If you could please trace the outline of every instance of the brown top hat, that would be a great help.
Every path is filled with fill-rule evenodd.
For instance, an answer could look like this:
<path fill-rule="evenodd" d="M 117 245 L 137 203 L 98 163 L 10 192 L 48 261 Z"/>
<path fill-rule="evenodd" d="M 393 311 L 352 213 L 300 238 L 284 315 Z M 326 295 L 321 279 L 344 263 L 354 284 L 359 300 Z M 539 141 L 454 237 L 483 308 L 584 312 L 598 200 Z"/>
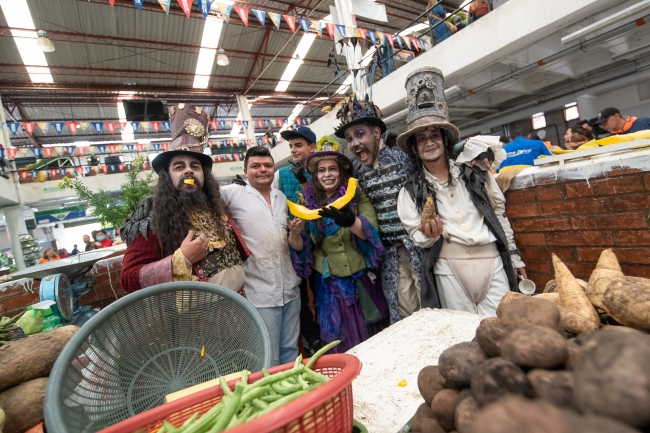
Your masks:
<path fill-rule="evenodd" d="M 182 154 L 189 154 L 197 158 L 204 167 L 210 168 L 213 163 L 212 157 L 203 153 L 204 147 L 207 143 L 209 138 L 208 130 L 209 118 L 208 114 L 203 111 L 199 107 L 186 105 L 185 103 L 181 103 L 176 106 L 171 106 L 169 110 L 170 114 L 172 141 L 167 151 L 156 156 L 152 162 L 152 167 L 157 173 L 169 164 L 169 162 L 174 156 Z"/>

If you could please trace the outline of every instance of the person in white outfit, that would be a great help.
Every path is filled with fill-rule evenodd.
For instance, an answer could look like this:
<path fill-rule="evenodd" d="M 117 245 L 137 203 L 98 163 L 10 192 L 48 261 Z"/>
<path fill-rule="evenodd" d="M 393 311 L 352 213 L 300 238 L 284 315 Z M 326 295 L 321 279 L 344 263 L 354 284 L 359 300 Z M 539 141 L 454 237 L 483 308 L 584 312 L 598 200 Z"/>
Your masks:
<path fill-rule="evenodd" d="M 452 309 L 493 316 L 502 297 L 510 290 L 517 290 L 516 274 L 526 278 L 525 266 L 519 256 L 509 221 L 505 216 L 505 199 L 489 168 L 505 158 L 497 137 L 473 137 L 455 149 L 458 155 L 454 157 L 454 146 L 459 140 L 459 131 L 448 119 L 442 75 L 438 69 L 428 67 L 415 70 L 407 80 L 408 130 L 398 137 L 398 146 L 417 159 L 418 167 L 398 196 L 397 209 L 400 220 L 416 244 L 423 249 L 422 284 L 421 301 L 423 307 Z M 424 222 L 421 217 L 428 197 L 438 215 Z"/>

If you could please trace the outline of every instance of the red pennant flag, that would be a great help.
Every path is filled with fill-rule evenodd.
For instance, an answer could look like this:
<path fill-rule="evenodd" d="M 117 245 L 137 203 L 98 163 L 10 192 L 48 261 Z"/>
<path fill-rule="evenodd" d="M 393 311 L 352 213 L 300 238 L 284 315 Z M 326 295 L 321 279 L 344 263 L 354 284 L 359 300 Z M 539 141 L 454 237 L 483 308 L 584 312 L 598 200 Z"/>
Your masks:
<path fill-rule="evenodd" d="M 106 122 L 105 124 L 109 130 L 110 133 L 113 134 L 114 134 L 115 124 L 115 122 Z"/>
<path fill-rule="evenodd" d="M 410 39 L 412 44 L 416 49 L 419 53 L 420 49 L 419 44 L 417 39 L 412 37 Z"/>
<path fill-rule="evenodd" d="M 160 125 L 161 124 L 160 121 L 154 121 L 150 123 L 153 128 L 155 133 L 158 133 Z"/>
<path fill-rule="evenodd" d="M 75 122 L 66 122 L 66 124 L 68 128 L 73 135 L 76 135 L 77 129 L 77 123 Z"/>
<path fill-rule="evenodd" d="M 116 146 L 114 145 L 111 145 L 107 146 L 107 147 L 111 154 L 115 154 L 116 152 Z"/>
<path fill-rule="evenodd" d="M 278 127 L 282 127 L 283 125 L 283 120 L 281 119 L 277 119 L 277 123 Z"/>
<path fill-rule="evenodd" d="M 237 12 L 242 21 L 245 25 L 246 26 L 248 26 L 249 19 L 248 14 L 249 9 L 245 7 L 241 6 L 233 6 L 233 7 Z M 295 24 L 295 20 L 294 18 L 294 22 Z"/>
<path fill-rule="evenodd" d="M 210 123 L 210 125 L 213 130 L 217 130 L 217 121 L 215 120 L 211 120 Z"/>
<path fill-rule="evenodd" d="M 392 48 L 394 49 L 394 35 L 389 33 L 384 33 L 388 40 Z"/>
<path fill-rule="evenodd" d="M 177 0 L 183 10 L 188 18 L 190 18 L 190 14 L 193 0 Z"/>
<path fill-rule="evenodd" d="M 125 129 L 128 122 L 125 121 L 121 122 L 123 121 L 119 122 L 119 126 L 121 131 L 125 131 L 123 130 Z"/>
<path fill-rule="evenodd" d="M 124 164 L 118 164 L 118 168 L 120 172 L 124 169 Z"/>
<path fill-rule="evenodd" d="M 161 146 L 165 152 L 166 150 L 167 152 L 169 145 L 169 143 L 162 143 Z"/>
<path fill-rule="evenodd" d="M 108 0 L 110 5 L 113 6 L 114 6 L 114 4 L 115 0 Z"/>
<path fill-rule="evenodd" d="M 358 28 L 357 29 L 359 32 L 361 36 L 361 37 L 365 39 L 366 37 L 367 32 L 366 29 Z"/>
<path fill-rule="evenodd" d="M 228 144 L 232 147 L 234 147 L 234 141 L 232 140 L 228 140 Z"/>
<path fill-rule="evenodd" d="M 300 126 L 302 123 L 301 118 L 297 117 L 295 119 L 296 124 Z"/>
<path fill-rule="evenodd" d="M 268 138 L 267 136 L 263 136 L 263 140 L 264 144 L 268 144 Z"/>
<path fill-rule="evenodd" d="M 262 129 L 263 127 L 263 121 L 262 119 L 258 119 L 257 121 L 256 119 L 256 123 L 258 126 L 258 128 Z"/>
<path fill-rule="evenodd" d="M 25 180 L 27 178 L 28 172 L 26 171 L 20 171 L 20 175 L 21 179 Z"/>
<path fill-rule="evenodd" d="M 138 151 L 138 153 L 142 153 L 143 151 L 143 144 L 136 144 L 136 147 Z"/>
<path fill-rule="evenodd" d="M 33 122 L 23 122 L 22 125 L 28 134 L 31 136 L 33 135 L 35 123 Z"/>
<path fill-rule="evenodd" d="M 236 120 L 235 123 L 238 127 L 241 126 L 242 122 L 241 120 Z"/>
<path fill-rule="evenodd" d="M 76 167 L 76 170 L 80 176 L 83 176 L 84 174 L 84 167 L 80 166 Z"/>
<path fill-rule="evenodd" d="M 108 168 L 108 166 L 107 165 L 103 165 L 102 167 L 101 165 L 101 170 L 105 173 L 103 174 L 107 174 Z"/>
<path fill-rule="evenodd" d="M 296 16 L 284 15 L 283 16 L 285 20 L 288 24 L 293 34 L 294 32 L 295 34 L 296 24 Z"/>
<path fill-rule="evenodd" d="M 51 179 L 52 178 L 56 177 L 57 173 L 58 175 L 58 170 L 56 169 L 50 169 L 49 171 Z"/>
<path fill-rule="evenodd" d="M 18 150 L 18 149 L 14 147 L 10 147 L 6 149 L 9 153 L 12 159 L 15 159 L 16 154 Z"/>
<path fill-rule="evenodd" d="M 334 39 L 335 28 L 333 23 L 326 23 L 327 32 L 332 40 Z"/>
<path fill-rule="evenodd" d="M 76 148 L 79 154 L 79 157 L 83 157 L 85 152 L 85 147 L 78 147 Z"/>
<path fill-rule="evenodd" d="M 51 158 L 52 156 L 53 149 L 51 148 L 42 148 L 43 152 L 47 155 L 48 158 Z"/>

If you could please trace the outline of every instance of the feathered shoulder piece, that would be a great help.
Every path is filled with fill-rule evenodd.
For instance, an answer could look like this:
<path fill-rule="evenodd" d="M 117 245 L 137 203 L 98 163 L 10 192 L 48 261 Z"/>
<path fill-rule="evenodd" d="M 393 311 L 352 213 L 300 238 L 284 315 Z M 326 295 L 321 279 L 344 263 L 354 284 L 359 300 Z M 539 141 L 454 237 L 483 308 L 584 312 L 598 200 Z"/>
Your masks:
<path fill-rule="evenodd" d="M 140 234 L 147 240 L 147 233 L 148 229 L 153 229 L 153 219 L 151 210 L 153 206 L 153 197 L 149 196 L 142 200 L 138 205 L 136 209 L 129 217 L 125 224 L 121 227 L 120 234 L 121 238 L 126 242 L 127 246 Z"/>
<path fill-rule="evenodd" d="M 323 136 L 316 145 L 316 152 L 330 151 L 334 151 L 339 152 L 340 147 L 338 141 L 332 137 L 328 136 Z"/>

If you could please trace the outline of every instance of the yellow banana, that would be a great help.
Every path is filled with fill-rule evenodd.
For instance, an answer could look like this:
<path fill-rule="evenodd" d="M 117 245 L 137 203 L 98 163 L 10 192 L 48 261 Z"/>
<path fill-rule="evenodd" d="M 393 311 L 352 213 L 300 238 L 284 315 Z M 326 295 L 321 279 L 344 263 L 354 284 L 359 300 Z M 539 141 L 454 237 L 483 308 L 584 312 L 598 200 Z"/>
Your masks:
<path fill-rule="evenodd" d="M 301 205 L 294 203 L 287 199 L 287 204 L 291 213 L 296 217 L 305 220 L 315 220 L 322 217 L 319 214 L 320 209 L 311 210 Z M 353 199 L 355 195 L 357 187 L 357 179 L 350 177 L 348 181 L 348 186 L 345 194 L 327 207 L 333 207 L 337 209 L 341 209 Z"/>

